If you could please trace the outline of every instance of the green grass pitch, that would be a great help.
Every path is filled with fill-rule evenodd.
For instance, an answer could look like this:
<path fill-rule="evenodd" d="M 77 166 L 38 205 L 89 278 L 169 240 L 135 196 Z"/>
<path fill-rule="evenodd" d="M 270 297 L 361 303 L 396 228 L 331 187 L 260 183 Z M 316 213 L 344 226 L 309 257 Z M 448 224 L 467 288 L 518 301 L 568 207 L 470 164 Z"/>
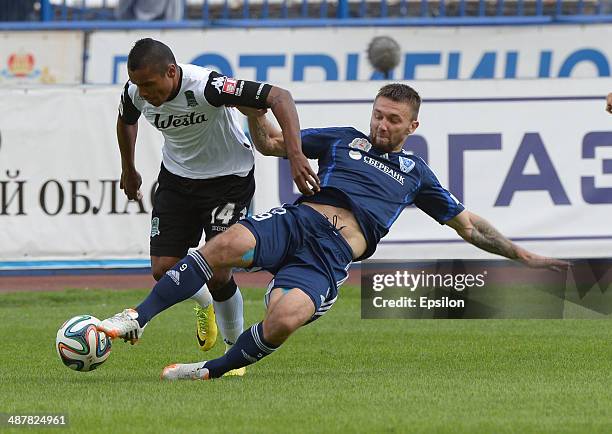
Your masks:
<path fill-rule="evenodd" d="M 70 290 L 62 292 L 0 294 L 0 413 L 67 413 L 69 427 L 45 432 L 104 433 L 275 433 L 401 433 L 408 432 L 461 433 L 612 433 L 612 331 L 608 320 L 360 320 L 358 287 L 344 287 L 338 302 L 325 317 L 298 331 L 278 352 L 249 368 L 245 377 L 202 382 L 162 383 L 159 378 L 162 367 L 173 362 L 190 362 L 221 355 L 222 344 L 207 354 L 197 351 L 191 300 L 161 314 L 150 323 L 137 347 L 116 340 L 110 359 L 96 371 L 85 373 L 73 372 L 61 364 L 54 349 L 55 333 L 64 320 L 78 314 L 90 313 L 101 319 L 137 302 L 149 291 Z M 262 289 L 244 289 L 246 326 L 260 320 L 263 314 Z M 7 431 L 22 433 L 31 429 L 18 428 Z"/>

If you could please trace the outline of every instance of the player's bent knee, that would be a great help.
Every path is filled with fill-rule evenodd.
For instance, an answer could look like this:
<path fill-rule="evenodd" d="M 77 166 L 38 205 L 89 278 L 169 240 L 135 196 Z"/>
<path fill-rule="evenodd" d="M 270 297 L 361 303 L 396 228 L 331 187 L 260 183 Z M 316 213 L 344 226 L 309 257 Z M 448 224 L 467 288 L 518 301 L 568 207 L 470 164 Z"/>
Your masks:
<path fill-rule="evenodd" d="M 242 266 L 242 257 L 247 250 L 255 247 L 255 239 L 251 232 L 243 226 L 239 224 L 235 224 L 226 232 L 215 237 L 205 244 L 201 251 L 204 256 L 211 266 L 215 267 L 224 266 Z"/>
<path fill-rule="evenodd" d="M 229 261 L 232 255 L 232 238 L 225 233 L 217 236 L 204 245 L 202 252 L 204 256 L 211 266 L 221 266 Z"/>

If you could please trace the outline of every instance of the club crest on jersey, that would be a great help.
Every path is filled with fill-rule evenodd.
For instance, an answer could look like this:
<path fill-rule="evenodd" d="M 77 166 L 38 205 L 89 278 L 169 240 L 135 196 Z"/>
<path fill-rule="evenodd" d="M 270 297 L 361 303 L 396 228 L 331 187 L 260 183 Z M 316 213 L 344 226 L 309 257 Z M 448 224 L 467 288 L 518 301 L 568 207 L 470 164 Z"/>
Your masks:
<path fill-rule="evenodd" d="M 401 156 L 399 156 L 399 160 L 400 170 L 404 173 L 408 173 L 413 169 L 415 165 L 414 161 L 408 158 Z"/>
<path fill-rule="evenodd" d="M 226 78 L 222 91 L 225 93 L 231 94 L 235 94 L 237 87 L 237 80 L 236 80 L 232 78 Z"/>
<path fill-rule="evenodd" d="M 186 98 L 188 108 L 189 107 L 194 107 L 198 106 L 198 104 L 193 91 L 189 90 L 187 91 L 185 91 L 184 94 Z"/>
<path fill-rule="evenodd" d="M 367 139 L 361 138 L 355 138 L 349 145 L 349 147 L 367 152 L 371 149 L 372 145 L 371 144 Z"/>

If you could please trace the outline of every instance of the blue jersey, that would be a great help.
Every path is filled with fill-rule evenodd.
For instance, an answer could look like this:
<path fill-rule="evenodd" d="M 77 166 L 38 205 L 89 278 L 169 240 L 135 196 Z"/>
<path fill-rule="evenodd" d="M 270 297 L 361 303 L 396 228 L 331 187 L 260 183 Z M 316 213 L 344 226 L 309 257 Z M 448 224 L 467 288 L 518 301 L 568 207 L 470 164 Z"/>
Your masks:
<path fill-rule="evenodd" d="M 377 244 L 387 233 L 404 208 L 413 204 L 442 224 L 459 214 L 465 208 L 448 191 L 441 186 L 435 175 L 422 159 L 405 151 L 386 153 L 376 150 L 369 141 L 368 136 L 351 127 L 336 127 L 334 128 L 308 129 L 302 130 L 302 149 L 307 158 L 318 159 L 319 167 L 318 175 L 321 181 L 321 191 L 313 196 L 300 196 L 296 203 L 304 201 L 330 205 L 351 210 L 360 226 L 367 243 L 366 251 L 358 260 L 366 259 L 375 252 Z"/>

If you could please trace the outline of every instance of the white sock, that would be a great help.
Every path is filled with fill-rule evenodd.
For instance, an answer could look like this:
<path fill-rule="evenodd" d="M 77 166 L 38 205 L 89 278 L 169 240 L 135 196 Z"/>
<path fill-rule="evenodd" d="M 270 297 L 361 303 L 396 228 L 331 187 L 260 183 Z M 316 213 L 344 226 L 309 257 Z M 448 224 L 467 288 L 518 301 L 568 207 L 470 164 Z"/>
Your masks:
<path fill-rule="evenodd" d="M 200 306 L 200 307 L 205 308 L 209 306 L 213 301 L 212 296 L 206 284 L 201 288 L 201 289 L 192 296 L 190 298 L 196 301 Z"/>
<path fill-rule="evenodd" d="M 243 298 L 238 287 L 235 294 L 227 300 L 222 302 L 214 301 L 213 302 L 218 326 L 226 344 L 233 345 L 241 334 L 242 334 L 244 322 L 243 315 Z"/>

